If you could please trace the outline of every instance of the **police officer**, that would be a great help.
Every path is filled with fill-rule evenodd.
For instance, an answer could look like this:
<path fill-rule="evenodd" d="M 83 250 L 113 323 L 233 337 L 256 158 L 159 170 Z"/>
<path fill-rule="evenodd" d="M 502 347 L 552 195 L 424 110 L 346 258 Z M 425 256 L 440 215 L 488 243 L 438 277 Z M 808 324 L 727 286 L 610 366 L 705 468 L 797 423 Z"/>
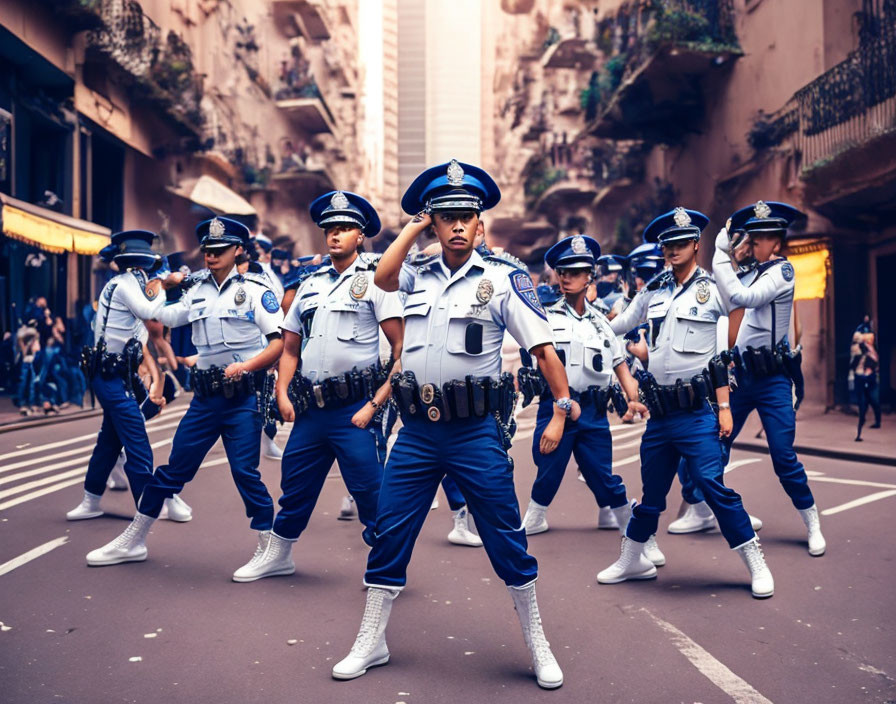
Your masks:
<path fill-rule="evenodd" d="M 638 400 L 638 387 L 626 364 L 621 344 L 604 316 L 586 303 L 586 293 L 600 250 L 599 243 L 590 236 L 577 235 L 563 239 L 548 250 L 544 258 L 545 264 L 557 273 L 563 298 L 547 310 L 559 356 L 566 369 L 571 395 L 580 403 L 582 414 L 577 422 L 567 424 L 562 441 L 556 451 L 544 455 L 540 450 L 540 438 L 553 414 L 553 399 L 547 389 L 541 392 L 532 450 L 538 472 L 523 523 L 527 536 L 549 530 L 546 512 L 557 491 L 571 456 L 575 456 L 583 477 L 602 511 L 606 508 L 614 514 L 617 524 L 623 528 L 628 522 L 630 511 L 622 478 L 612 473 L 612 441 L 607 415 L 615 374 L 630 400 L 621 415 L 631 415 L 634 411 L 646 413 L 646 409 Z"/>
<path fill-rule="evenodd" d="M 385 452 L 385 438 L 378 434 L 374 419 L 389 401 L 391 364 L 385 367 L 380 363 L 379 334 L 381 327 L 391 345 L 391 360 L 400 358 L 402 334 L 402 303 L 397 292 L 386 293 L 372 282 L 377 260 L 359 251 L 365 238 L 378 235 L 381 223 L 373 206 L 361 196 L 345 191 L 334 191 L 317 198 L 310 206 L 311 217 L 325 233 L 331 263 L 303 281 L 284 323 L 284 352 L 278 369 L 277 400 L 284 421 L 295 422 L 283 456 L 280 506 L 265 554 L 234 574 L 234 581 L 247 582 L 270 576 L 294 573 L 292 546 L 305 528 L 335 458 L 347 487 L 357 504 L 366 543 L 371 544 Z"/>
<path fill-rule="evenodd" d="M 657 569 L 643 553 L 643 544 L 654 534 L 680 460 L 685 459 L 692 476 L 718 519 L 720 529 L 732 549 L 737 550 L 750 571 L 753 595 L 758 598 L 773 596 L 774 582 L 739 494 L 724 485 L 719 437 L 729 436 L 733 424 L 729 401 L 727 366 L 717 357 L 716 328 L 718 319 L 726 313 L 726 306 L 710 276 L 696 265 L 699 236 L 709 220 L 703 213 L 679 207 L 651 221 L 643 233 L 646 242 L 659 242 L 671 269 L 650 281 L 635 297 L 627 309 L 610 323 L 617 334 L 648 321 L 649 373 L 639 373 L 640 390 L 651 413 L 640 446 L 643 499 L 635 506 L 623 540 L 620 559 L 597 575 L 599 583 L 615 583 L 631 579 L 655 578 Z M 713 394 L 718 403 L 718 419 L 708 400 Z"/>
<path fill-rule="evenodd" d="M 578 405 L 570 400 L 564 369 L 553 348 L 551 330 L 529 275 L 521 270 L 473 251 L 480 213 L 498 203 L 500 192 L 492 179 L 483 169 L 453 160 L 422 172 L 401 199 L 404 212 L 417 213 L 381 257 L 374 281 L 386 290 L 402 290 L 406 295 L 402 372 L 392 384 L 403 422 L 386 467 L 377 514 L 375 544 L 369 556 L 365 582 L 368 587 L 366 608 L 358 636 L 348 656 L 333 668 L 333 678 L 349 679 L 363 675 L 369 667 L 389 662 L 385 631 L 393 600 L 406 583 L 406 566 L 442 476 L 451 475 L 467 500 L 493 568 L 509 587 L 534 664 L 539 685 L 552 689 L 562 684 L 562 674 L 544 636 L 535 596 L 536 560 L 527 553 L 508 453 L 515 396 L 511 375 L 500 376 L 502 342 L 505 329 L 537 359 L 555 398 L 555 412 L 541 439 L 544 453 L 557 449 L 568 415 L 577 416 Z M 442 252 L 412 266 L 404 262 L 414 242 L 431 224 L 439 240 Z"/>
<path fill-rule="evenodd" d="M 105 285 L 100 295 L 94 325 L 95 347 L 85 353 L 85 365 L 92 389 L 103 410 L 103 420 L 85 477 L 84 496 L 80 504 L 66 514 L 67 520 L 83 520 L 101 516 L 100 501 L 112 472 L 123 450 L 125 455 L 123 465 L 135 503 L 152 476 L 153 456 L 145 426 L 144 416 L 136 397 L 137 385 L 142 385 L 137 375 L 148 333 L 143 321 L 153 318 L 165 303 L 159 279 L 151 280 L 147 272 L 155 268 L 162 257 L 151 249 L 155 233 L 142 230 L 130 230 L 112 234 L 109 254 L 120 272 Z M 164 508 L 170 519 L 187 522 L 192 516 L 189 506 L 181 501 L 168 501 Z M 147 401 L 157 406 L 164 404 L 162 384 L 152 384 Z"/>
<path fill-rule="evenodd" d="M 736 339 L 735 372 L 738 383 L 732 398 L 733 430 L 724 442 L 726 462 L 732 444 L 752 410 L 758 412 L 767 440 L 774 470 L 787 494 L 798 511 L 808 531 L 808 551 L 811 556 L 823 556 L 827 545 L 820 529 L 819 515 L 804 468 L 793 448 L 795 429 L 791 368 L 793 352 L 787 340 L 794 295 L 795 275 L 793 266 L 782 254 L 790 225 L 802 215 L 797 209 L 784 203 L 759 201 L 734 213 L 717 237 L 713 267 L 720 291 L 736 306 L 746 308 Z M 728 232 L 743 229 L 749 239 L 757 265 L 746 277 L 738 278 L 730 259 L 731 241 Z"/>
<path fill-rule="evenodd" d="M 87 555 L 87 563 L 93 567 L 147 559 L 146 537 L 166 498 L 178 493 L 195 475 L 207 453 L 218 439 L 222 439 L 232 474 L 254 528 L 258 533 L 255 560 L 266 550 L 274 515 L 273 502 L 258 472 L 262 418 L 258 397 L 264 385 L 265 370 L 277 361 L 283 348 L 280 329 L 283 317 L 275 296 L 262 276 L 237 274 L 236 257 L 250 241 L 246 226 L 221 216 L 201 223 L 196 230 L 207 268 L 189 278 L 190 287 L 178 301 L 155 312 L 155 317 L 169 327 L 191 322 L 198 358 L 192 373 L 194 396 L 175 433 L 168 464 L 160 466 L 143 489 L 136 516 L 127 529 L 113 541 Z M 262 344 L 259 331 L 268 339 L 267 347 Z"/>

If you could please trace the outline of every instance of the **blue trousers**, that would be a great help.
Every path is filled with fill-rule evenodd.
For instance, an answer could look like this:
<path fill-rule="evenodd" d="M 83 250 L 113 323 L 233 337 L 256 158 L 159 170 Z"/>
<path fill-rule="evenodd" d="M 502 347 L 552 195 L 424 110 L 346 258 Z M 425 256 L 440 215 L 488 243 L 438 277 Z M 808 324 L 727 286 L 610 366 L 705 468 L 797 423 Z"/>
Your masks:
<path fill-rule="evenodd" d="M 258 468 L 260 453 L 260 436 L 263 422 L 255 394 L 228 399 L 221 395 L 206 397 L 194 396 L 175 433 L 168 464 L 158 467 L 143 493 L 138 509 L 143 514 L 158 518 L 165 499 L 181 492 L 185 484 L 193 479 L 205 457 L 217 440 L 221 437 L 235 484 L 244 503 L 251 527 L 256 530 L 268 530 L 272 528 L 274 514 L 273 501 L 261 478 Z"/>
<path fill-rule="evenodd" d="M 97 441 L 89 462 L 85 480 L 85 490 L 91 494 L 102 495 L 106 488 L 106 483 L 123 447 L 126 453 L 124 468 L 136 504 L 152 477 L 153 455 L 145 425 L 145 419 L 134 396 L 127 392 L 123 381 L 117 377 L 105 379 L 98 375 L 90 382 L 95 395 L 103 409 L 103 418 Z"/>
<path fill-rule="evenodd" d="M 376 428 L 361 429 L 351 424 L 351 418 L 367 401 L 361 401 L 344 408 L 323 410 L 314 407 L 297 416 L 281 461 L 282 470 L 280 508 L 272 528 L 278 536 L 289 539 L 297 539 L 307 525 L 331 466 L 337 459 L 346 487 L 357 503 L 359 518 L 365 527 L 363 537 L 368 544 L 372 544 L 383 467 L 378 454 Z"/>
<path fill-rule="evenodd" d="M 448 501 L 451 510 L 456 511 L 464 507 L 467 503 L 462 493 L 453 479 L 446 475 L 441 482 L 442 487 Z"/>
<path fill-rule="evenodd" d="M 681 459 L 686 462 L 692 477 L 716 516 L 721 532 L 733 549 L 756 537 L 738 493 L 723 484 L 724 467 L 718 434 L 719 428 L 717 418 L 707 403 L 699 410 L 673 413 L 662 417 L 653 416 L 648 420 L 640 448 L 643 495 L 641 503 L 635 506 L 626 533 L 629 538 L 642 543 L 657 531 L 659 515 L 666 509 L 666 499 Z"/>
<path fill-rule="evenodd" d="M 783 374 L 756 380 L 740 373 L 738 389 L 731 396 L 733 430 L 731 436 L 722 442 L 722 463 L 726 466 L 730 458 L 731 445 L 742 429 L 747 418 L 754 409 L 758 411 L 767 440 L 774 470 L 787 494 L 796 508 L 805 509 L 814 505 L 814 498 L 809 487 L 806 473 L 793 448 L 795 433 L 795 412 L 793 408 L 791 381 Z M 682 496 L 687 503 L 693 504 L 704 500 L 702 493 L 689 476 L 683 462 L 679 468 L 679 476 L 682 486 Z"/>
<path fill-rule="evenodd" d="M 560 444 L 552 453 L 544 455 L 539 451 L 540 440 L 554 413 L 552 399 L 539 403 L 532 448 L 533 458 L 537 468 L 537 476 L 532 489 L 531 499 L 540 505 L 548 506 L 556 495 L 571 457 L 575 457 L 587 485 L 594 495 L 599 506 L 616 508 L 626 504 L 626 490 L 621 478 L 612 473 L 612 440 L 606 412 L 598 412 L 595 404 L 585 404 L 578 422 L 567 422 Z"/>
<path fill-rule="evenodd" d="M 413 415 L 405 418 L 386 465 L 377 513 L 375 543 L 369 555 L 365 585 L 399 588 L 406 584 L 406 571 L 416 539 L 427 516 L 439 483 L 446 474 L 455 481 L 475 518 L 478 531 L 495 572 L 509 586 L 524 586 L 537 578 L 537 562 L 527 551 L 527 544 L 514 487 L 512 467 L 495 420 L 491 417 L 457 420 L 447 423 L 436 423 Z"/>

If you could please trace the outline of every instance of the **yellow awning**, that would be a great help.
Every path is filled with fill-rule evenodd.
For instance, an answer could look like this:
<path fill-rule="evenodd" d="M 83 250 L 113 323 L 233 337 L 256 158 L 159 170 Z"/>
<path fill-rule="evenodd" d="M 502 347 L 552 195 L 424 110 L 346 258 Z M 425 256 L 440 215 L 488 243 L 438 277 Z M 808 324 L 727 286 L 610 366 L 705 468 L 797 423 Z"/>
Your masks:
<path fill-rule="evenodd" d="M 110 230 L 106 228 L 21 201 L 0 193 L 2 231 L 4 235 L 52 253 L 75 252 L 79 254 L 94 255 L 110 242 Z"/>
<path fill-rule="evenodd" d="M 788 255 L 788 259 L 794 267 L 795 273 L 795 287 L 794 296 L 795 300 L 804 300 L 824 298 L 826 290 L 827 275 L 829 255 L 829 249 L 822 249 L 812 252 Z"/>

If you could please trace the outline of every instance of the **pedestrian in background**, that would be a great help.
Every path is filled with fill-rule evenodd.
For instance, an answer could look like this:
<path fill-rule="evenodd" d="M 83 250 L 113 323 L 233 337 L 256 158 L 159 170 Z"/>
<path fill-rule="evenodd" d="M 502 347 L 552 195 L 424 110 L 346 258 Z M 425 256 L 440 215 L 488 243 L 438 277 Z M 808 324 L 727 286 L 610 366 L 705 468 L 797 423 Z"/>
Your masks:
<path fill-rule="evenodd" d="M 879 369 L 879 357 L 874 345 L 875 337 L 869 316 L 866 315 L 863 321 L 857 328 L 854 334 L 850 352 L 850 371 L 854 375 L 855 389 L 858 407 L 858 422 L 856 442 L 862 441 L 861 435 L 869 404 L 873 410 L 875 421 L 871 428 L 876 429 L 881 427 L 881 409 L 879 399 L 878 373 Z"/>

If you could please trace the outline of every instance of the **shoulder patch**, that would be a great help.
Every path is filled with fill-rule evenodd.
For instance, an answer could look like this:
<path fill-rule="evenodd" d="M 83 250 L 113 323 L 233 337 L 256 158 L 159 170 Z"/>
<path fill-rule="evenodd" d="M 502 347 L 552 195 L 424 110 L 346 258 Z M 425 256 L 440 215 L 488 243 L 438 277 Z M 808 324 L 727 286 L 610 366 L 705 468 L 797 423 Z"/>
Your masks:
<path fill-rule="evenodd" d="M 269 289 L 271 282 L 267 274 L 263 270 L 260 272 L 248 272 L 242 275 L 244 279 L 263 286 Z"/>
<path fill-rule="evenodd" d="M 794 280 L 795 274 L 793 266 L 790 262 L 785 262 L 781 267 L 781 272 L 783 277 L 785 281 L 789 282 Z"/>
<path fill-rule="evenodd" d="M 261 303 L 265 310 L 270 313 L 275 313 L 280 308 L 275 295 L 272 291 L 266 290 L 262 296 Z"/>
<path fill-rule="evenodd" d="M 532 279 L 528 274 L 522 271 L 516 271 L 510 275 L 510 281 L 511 287 L 514 292 L 526 305 L 542 318 L 548 320 L 543 306 L 536 293 Z"/>

